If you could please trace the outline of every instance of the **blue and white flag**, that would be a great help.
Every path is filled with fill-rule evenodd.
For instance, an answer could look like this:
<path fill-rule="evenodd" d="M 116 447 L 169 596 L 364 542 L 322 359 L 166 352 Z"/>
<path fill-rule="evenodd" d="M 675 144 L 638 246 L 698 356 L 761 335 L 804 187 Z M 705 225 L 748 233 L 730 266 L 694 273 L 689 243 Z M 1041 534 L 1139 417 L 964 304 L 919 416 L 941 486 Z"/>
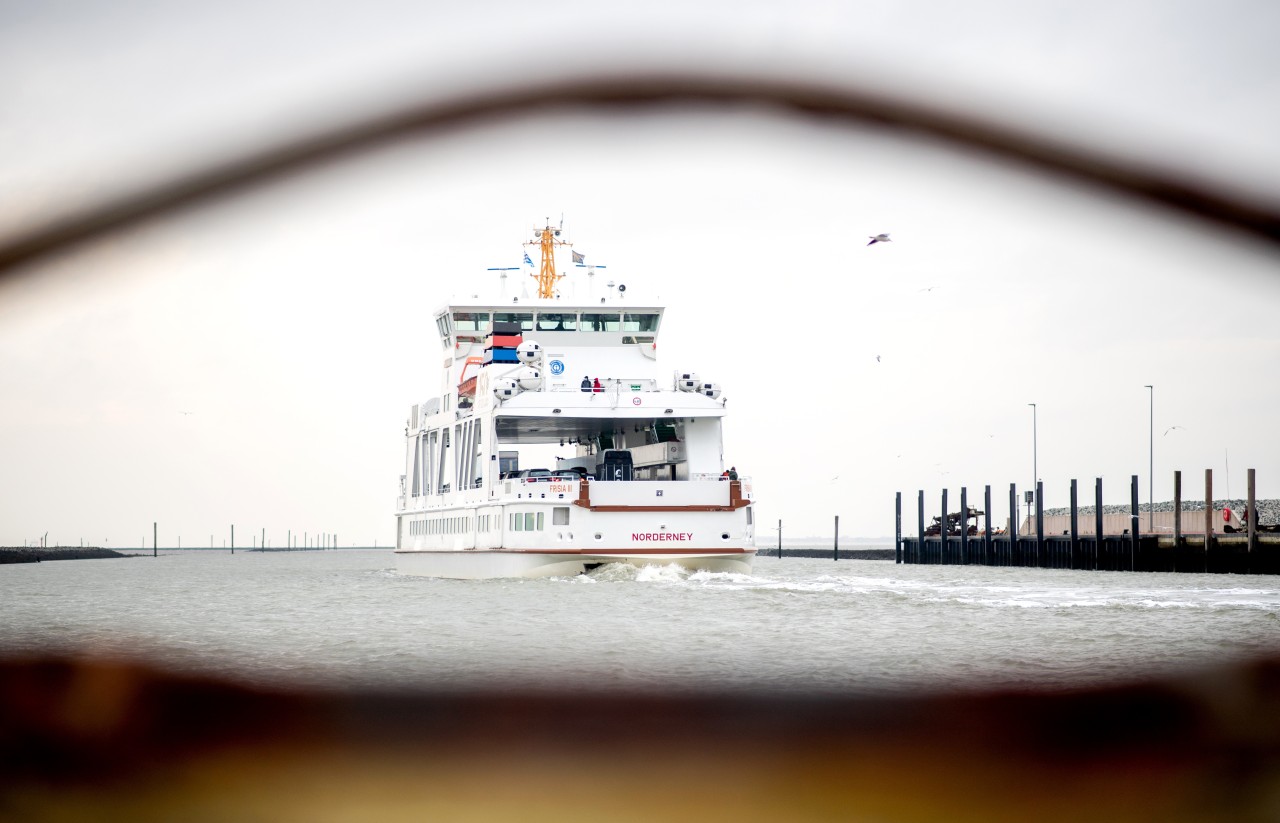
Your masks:
<path fill-rule="evenodd" d="M 533 266 L 533 262 L 527 253 L 524 254 L 524 262 L 526 265 Z"/>
<path fill-rule="evenodd" d="M 581 254 L 575 251 L 571 251 L 573 262 L 576 264 L 582 264 L 586 258 Z"/>

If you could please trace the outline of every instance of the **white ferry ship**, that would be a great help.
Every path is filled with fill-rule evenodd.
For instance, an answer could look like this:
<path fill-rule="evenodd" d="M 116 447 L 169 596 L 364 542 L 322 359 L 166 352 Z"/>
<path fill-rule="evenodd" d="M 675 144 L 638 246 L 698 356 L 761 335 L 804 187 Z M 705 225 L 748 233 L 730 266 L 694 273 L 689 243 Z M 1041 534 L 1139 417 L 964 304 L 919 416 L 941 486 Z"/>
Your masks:
<path fill-rule="evenodd" d="M 722 423 L 726 410 L 720 387 L 691 373 L 663 372 L 655 361 L 664 308 L 636 301 L 625 285 L 605 281 L 605 266 L 590 265 L 550 223 L 535 232 L 521 267 L 494 270 L 503 288 L 496 300 L 456 300 L 434 316 L 444 354 L 442 395 L 411 407 L 406 427 L 406 459 L 397 511 L 396 558 L 400 571 L 430 576 L 471 579 L 575 575 L 609 563 L 672 564 L 695 570 L 747 572 L 756 554 L 751 480 L 730 476 L 723 457 Z M 530 253 L 541 256 L 536 271 Z"/>

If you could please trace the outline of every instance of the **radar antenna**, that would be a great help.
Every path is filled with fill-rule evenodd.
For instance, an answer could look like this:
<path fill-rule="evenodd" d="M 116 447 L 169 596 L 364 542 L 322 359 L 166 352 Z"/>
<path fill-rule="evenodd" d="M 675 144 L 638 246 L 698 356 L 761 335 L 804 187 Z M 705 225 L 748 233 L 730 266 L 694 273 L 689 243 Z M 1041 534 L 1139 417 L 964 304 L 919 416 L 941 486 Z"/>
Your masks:
<path fill-rule="evenodd" d="M 547 299 L 554 298 L 556 282 L 565 276 L 555 272 L 555 259 L 554 250 L 556 246 L 573 245 L 558 239 L 562 231 L 563 216 L 560 228 L 553 228 L 548 217 L 544 229 L 535 229 L 535 241 L 524 244 L 530 246 L 539 243 L 541 252 L 541 264 L 539 274 L 530 276 L 535 278 L 537 282 L 537 297 Z"/>

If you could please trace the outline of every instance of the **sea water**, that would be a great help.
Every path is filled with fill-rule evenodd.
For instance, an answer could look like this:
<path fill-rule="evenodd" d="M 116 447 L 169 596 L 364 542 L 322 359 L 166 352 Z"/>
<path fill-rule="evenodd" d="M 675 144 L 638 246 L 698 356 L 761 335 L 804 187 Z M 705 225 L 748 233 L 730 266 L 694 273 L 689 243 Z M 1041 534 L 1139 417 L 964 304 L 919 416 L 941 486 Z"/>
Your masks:
<path fill-rule="evenodd" d="M 334 688 L 534 688 L 782 691 L 797 689 L 873 693 L 920 689 L 1015 687 L 1060 688 L 1138 678 L 1280 653 L 1280 577 L 895 565 L 885 561 L 758 557 L 751 574 L 693 573 L 670 567 L 605 566 L 586 576 L 531 580 L 455 581 L 400 575 L 388 550 L 346 550 L 322 552 L 176 552 L 149 557 L 0 566 L 0 655 L 52 653 L 145 659 L 181 671 L 215 675 L 257 684 Z"/>

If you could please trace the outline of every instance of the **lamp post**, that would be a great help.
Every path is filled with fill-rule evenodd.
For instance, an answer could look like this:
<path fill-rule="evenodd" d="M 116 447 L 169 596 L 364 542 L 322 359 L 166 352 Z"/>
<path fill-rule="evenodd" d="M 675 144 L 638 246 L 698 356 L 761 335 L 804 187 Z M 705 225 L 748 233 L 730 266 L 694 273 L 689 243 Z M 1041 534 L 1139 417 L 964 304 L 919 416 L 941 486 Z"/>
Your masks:
<path fill-rule="evenodd" d="M 1031 485 L 1031 489 L 1037 489 L 1036 485 L 1039 479 L 1038 474 L 1038 449 L 1037 418 L 1037 403 L 1030 403 L 1028 404 L 1033 410 L 1033 476 Z"/>
<path fill-rule="evenodd" d="M 1153 523 L 1154 511 L 1153 493 L 1154 495 L 1153 484 L 1154 425 L 1153 408 L 1153 385 L 1148 384 L 1144 386 L 1149 390 L 1149 473 L 1148 477 L 1149 497 L 1149 514 L 1148 533 L 1154 533 Z"/>

